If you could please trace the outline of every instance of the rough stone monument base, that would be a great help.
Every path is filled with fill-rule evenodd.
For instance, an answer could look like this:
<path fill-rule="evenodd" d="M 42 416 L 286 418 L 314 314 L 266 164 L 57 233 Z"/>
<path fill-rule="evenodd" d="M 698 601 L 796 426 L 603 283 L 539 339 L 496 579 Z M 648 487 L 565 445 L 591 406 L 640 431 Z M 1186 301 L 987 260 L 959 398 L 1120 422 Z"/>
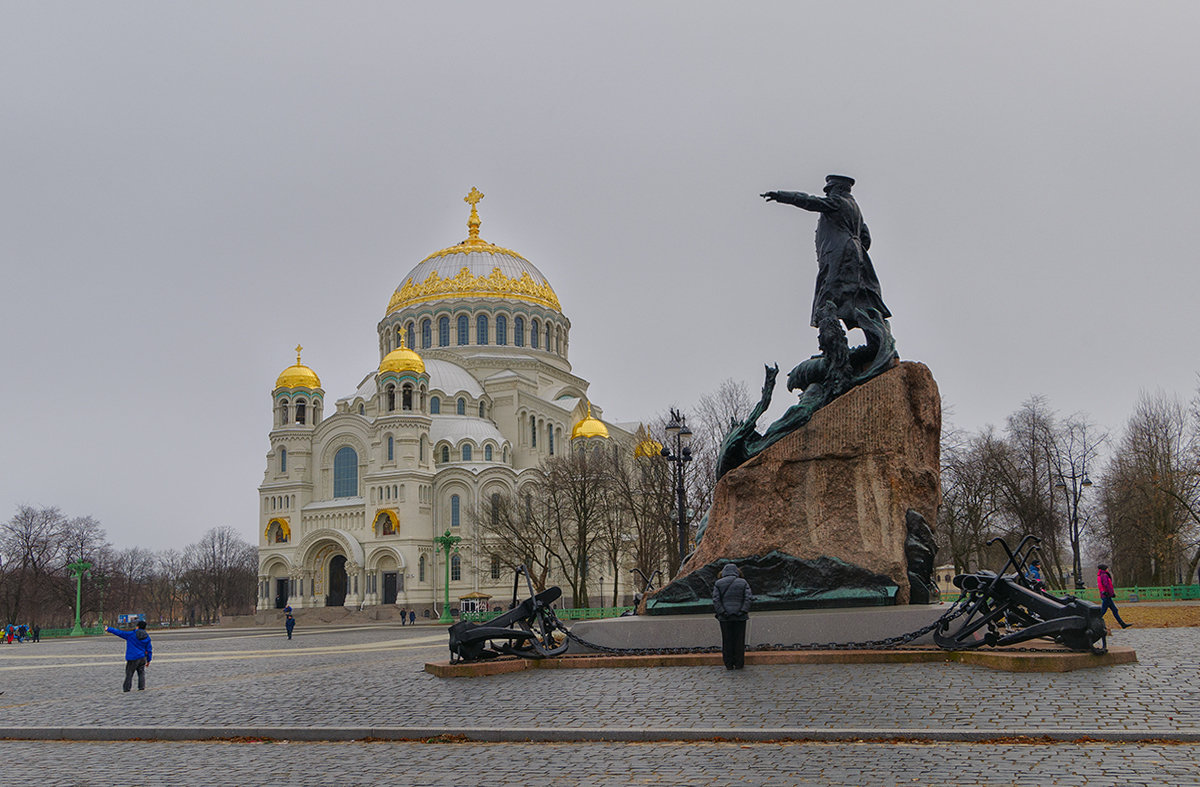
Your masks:
<path fill-rule="evenodd" d="M 834 592 L 839 606 L 873 605 L 882 603 L 909 604 L 910 596 L 909 522 L 921 519 L 932 527 L 940 500 L 940 396 L 929 369 L 921 363 L 901 362 L 890 370 L 850 390 L 813 414 L 810 422 L 720 478 L 702 541 L 674 580 L 648 599 L 646 610 L 653 615 L 705 611 L 714 571 L 730 559 L 740 565 L 757 598 L 773 609 L 820 606 Z M 759 566 L 771 552 L 788 559 L 783 569 L 764 570 Z M 845 567 L 833 572 L 818 569 L 821 560 L 837 561 Z"/>

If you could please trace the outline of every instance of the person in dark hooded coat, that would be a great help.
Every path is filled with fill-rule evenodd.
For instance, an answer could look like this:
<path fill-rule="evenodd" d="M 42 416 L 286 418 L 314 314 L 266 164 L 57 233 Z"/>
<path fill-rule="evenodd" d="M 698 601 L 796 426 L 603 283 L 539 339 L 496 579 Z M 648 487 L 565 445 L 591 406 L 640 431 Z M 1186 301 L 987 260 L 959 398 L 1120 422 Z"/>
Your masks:
<path fill-rule="evenodd" d="M 146 630 L 146 621 L 139 621 L 135 630 L 125 631 L 111 627 L 105 627 L 107 632 L 126 640 L 126 672 L 123 688 L 123 692 L 130 692 L 132 685 L 132 679 L 135 672 L 138 678 L 138 691 L 145 690 L 145 668 L 150 662 L 152 658 L 152 648 L 150 636 Z"/>
<path fill-rule="evenodd" d="M 734 563 L 727 563 L 723 568 L 720 576 L 714 584 L 712 597 L 715 615 L 720 624 L 722 635 L 722 654 L 726 670 L 742 669 L 744 664 L 746 629 L 753 596 L 750 586 Z"/>

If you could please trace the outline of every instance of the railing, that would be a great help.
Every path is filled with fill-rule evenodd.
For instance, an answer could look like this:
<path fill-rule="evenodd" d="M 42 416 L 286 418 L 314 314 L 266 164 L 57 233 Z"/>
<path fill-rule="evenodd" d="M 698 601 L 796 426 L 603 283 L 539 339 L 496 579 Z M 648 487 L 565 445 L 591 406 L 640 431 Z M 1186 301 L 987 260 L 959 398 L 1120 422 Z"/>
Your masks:
<path fill-rule="evenodd" d="M 1114 598 L 1117 602 L 1166 601 L 1200 600 L 1200 585 L 1177 585 L 1175 586 L 1144 586 L 1122 587 L 1115 588 Z M 1075 590 L 1067 588 L 1060 592 L 1100 604 L 1099 590 L 1095 588 L 1089 588 L 1082 590 Z"/>
<path fill-rule="evenodd" d="M 619 617 L 625 612 L 633 609 L 632 605 L 621 607 L 581 608 L 554 609 L 556 616 L 562 620 L 574 620 L 597 619 Z M 459 620 L 466 621 L 483 622 L 497 616 L 501 612 L 466 612 L 459 615 Z"/>
<path fill-rule="evenodd" d="M 56 628 L 50 629 L 44 628 L 40 630 L 39 637 L 43 639 L 48 638 L 63 637 L 70 636 L 73 629 L 69 628 Z M 104 633 L 105 630 L 103 626 L 98 627 L 84 628 L 83 631 L 85 635 L 95 635 Z M 26 635 L 27 641 L 31 635 Z"/>

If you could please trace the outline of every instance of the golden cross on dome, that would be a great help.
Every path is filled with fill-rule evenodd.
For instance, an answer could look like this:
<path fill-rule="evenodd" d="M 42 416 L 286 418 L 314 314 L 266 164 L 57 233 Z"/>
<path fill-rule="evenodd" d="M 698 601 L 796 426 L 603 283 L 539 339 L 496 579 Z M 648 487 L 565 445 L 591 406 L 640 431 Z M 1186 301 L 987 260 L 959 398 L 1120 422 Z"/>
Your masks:
<path fill-rule="evenodd" d="M 486 245 L 479 239 L 479 229 L 481 223 L 477 211 L 477 204 L 485 195 L 473 186 L 470 192 L 463 200 L 471 205 L 471 213 L 468 221 L 469 237 L 466 242 L 470 245 Z"/>
<path fill-rule="evenodd" d="M 302 346 L 298 344 L 295 349 L 297 353 L 297 358 L 296 365 L 301 365 L 301 354 Z"/>

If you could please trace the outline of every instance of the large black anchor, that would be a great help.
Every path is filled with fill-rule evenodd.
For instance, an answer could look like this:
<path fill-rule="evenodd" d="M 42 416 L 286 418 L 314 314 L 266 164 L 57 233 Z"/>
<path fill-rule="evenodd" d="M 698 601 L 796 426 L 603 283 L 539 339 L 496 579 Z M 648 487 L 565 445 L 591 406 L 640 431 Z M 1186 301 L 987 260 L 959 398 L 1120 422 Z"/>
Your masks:
<path fill-rule="evenodd" d="M 551 587 L 535 595 L 529 573 L 523 565 L 516 568 L 512 605 L 508 611 L 482 623 L 462 621 L 449 627 L 451 661 L 476 661 L 508 655 L 537 659 L 561 655 L 569 648 L 569 642 L 565 636 L 558 638 L 557 633 L 566 634 L 566 628 L 558 619 L 551 606 L 562 594 L 559 587 Z M 524 574 L 530 597 L 518 603 L 519 578 Z"/>
<path fill-rule="evenodd" d="M 971 574 L 959 574 L 953 580 L 965 595 L 958 604 L 965 604 L 962 621 L 954 633 L 948 633 L 949 621 L 945 622 L 933 635 L 935 642 L 944 649 L 955 650 L 975 648 L 985 645 L 1001 647 L 1044 637 L 1052 638 L 1071 650 L 1101 653 L 1106 652 L 1106 631 L 1100 606 L 1073 596 L 1057 596 L 1037 589 L 1027 577 L 1026 563 L 1041 540 L 1033 536 L 1025 536 L 1014 552 L 1001 537 L 993 538 L 988 544 L 1000 543 L 1009 558 L 999 574 L 984 570 Z M 1005 573 L 1011 566 L 1013 573 Z"/>

